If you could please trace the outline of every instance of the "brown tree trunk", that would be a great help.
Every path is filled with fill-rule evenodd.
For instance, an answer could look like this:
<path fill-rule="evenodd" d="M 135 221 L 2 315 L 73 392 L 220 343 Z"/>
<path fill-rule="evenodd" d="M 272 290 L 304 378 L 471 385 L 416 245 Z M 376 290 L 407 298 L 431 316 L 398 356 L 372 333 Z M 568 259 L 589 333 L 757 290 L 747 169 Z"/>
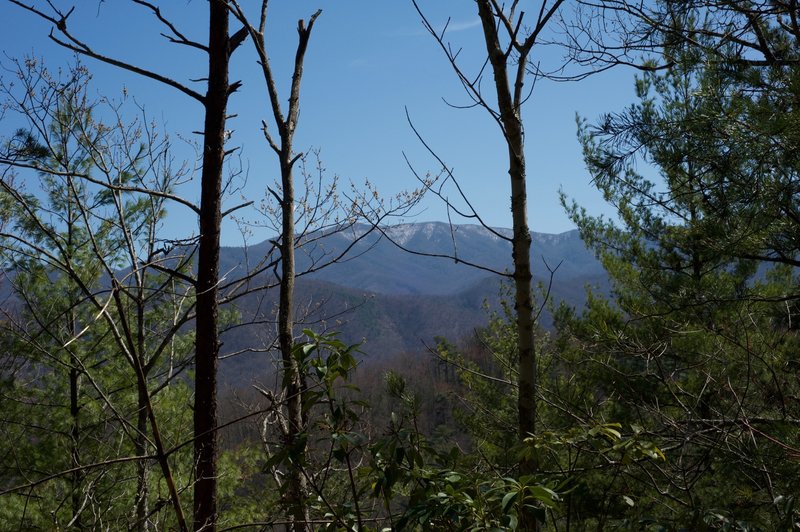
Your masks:
<path fill-rule="evenodd" d="M 81 494 L 83 482 L 84 472 L 77 468 L 81 468 L 80 449 L 80 431 L 81 433 L 79 396 L 80 390 L 80 374 L 78 369 L 73 365 L 77 362 L 71 362 L 72 366 L 69 372 L 70 402 L 70 408 L 71 426 L 70 430 L 71 448 L 71 466 L 76 470 L 72 473 L 71 486 L 71 496 L 72 526 L 76 529 L 81 530 L 84 529 L 80 515 L 81 509 Z M 74 337 L 74 333 L 71 329 L 70 334 Z"/>
<path fill-rule="evenodd" d="M 80 415 L 80 398 L 81 376 L 78 366 L 79 360 L 69 360 L 70 420 L 71 418 L 70 437 L 71 442 L 70 449 L 71 466 L 75 469 L 71 476 L 71 496 L 72 526 L 79 531 L 84 528 L 81 517 L 81 494 L 85 472 L 81 470 L 80 443 L 81 432 Z M 68 201 L 67 210 L 67 247 L 66 262 L 70 262 L 75 248 L 73 236 L 75 223 L 77 218 L 72 201 Z M 68 311 L 67 324 L 69 339 L 75 338 L 78 333 L 77 317 L 73 307 Z M 80 300 L 78 295 L 70 291 L 71 304 Z M 67 176 L 67 190 L 73 191 L 72 178 Z"/>
<path fill-rule="evenodd" d="M 305 465 L 306 445 L 300 437 L 305 432 L 307 423 L 302 406 L 302 395 L 304 391 L 301 372 L 292 354 L 293 346 L 295 266 L 294 191 L 291 152 L 282 153 L 281 168 L 283 196 L 281 254 L 281 272 L 279 306 L 279 343 L 283 366 L 288 418 L 288 430 L 286 445 L 291 450 L 292 466 L 287 475 L 288 487 L 287 499 L 292 516 L 292 528 L 296 531 L 305 531 L 310 517 L 307 506 L 308 488 L 307 481 L 303 469 Z M 291 139 L 287 144 L 291 148 Z"/>
<path fill-rule="evenodd" d="M 521 115 L 522 91 L 527 55 L 534 42 L 533 37 L 517 47 L 519 54 L 513 89 L 509 80 L 508 63 L 509 57 L 503 49 L 498 35 L 493 3 L 489 0 L 478 0 L 478 9 L 483 29 L 489 61 L 492 67 L 497 97 L 498 110 L 508 150 L 513 228 L 512 254 L 513 262 L 513 277 L 515 286 L 514 305 L 516 316 L 518 363 L 518 431 L 520 442 L 536 433 L 536 418 L 537 362 L 534 329 L 535 323 L 532 296 L 532 276 L 530 259 L 531 237 L 527 219 L 526 167 L 524 151 L 524 130 Z M 537 530 L 539 525 L 535 516 L 523 504 L 520 519 L 520 530 Z M 519 477 L 534 475 L 538 469 L 536 458 L 521 458 L 519 462 Z"/>
<path fill-rule="evenodd" d="M 228 96 L 236 88 L 228 83 L 229 57 L 248 32 L 235 35 L 231 40 L 228 34 L 229 0 L 209 0 L 209 40 L 207 46 L 189 41 L 191 45 L 208 51 L 209 65 L 207 94 L 203 95 L 168 76 L 99 53 L 72 35 L 68 28 L 71 11 L 64 13 L 50 2 L 51 14 L 25 3 L 12 0 L 15 4 L 51 23 L 62 39 L 51 36 L 58 44 L 74 52 L 170 86 L 202 103 L 205 111 L 203 138 L 203 153 L 197 275 L 195 280 L 196 300 L 195 391 L 194 416 L 194 528 L 210 531 L 216 530 L 217 423 L 216 374 L 219 347 L 217 289 L 219 278 L 219 258 L 222 184 L 226 115 Z M 136 358 L 134 364 L 139 386 L 144 390 L 150 426 L 159 464 L 164 474 L 180 530 L 187 529 L 180 503 L 178 490 L 171 472 L 147 390 L 145 371 Z M 176 35 L 173 25 L 162 18 L 160 10 L 151 2 L 136 2 L 148 9 Z"/>
<path fill-rule="evenodd" d="M 149 391 L 147 387 L 147 362 L 144 355 L 145 351 L 145 299 L 144 288 L 145 276 L 140 272 L 136 272 L 137 281 L 136 314 L 136 337 L 137 343 L 135 356 L 139 358 L 139 364 L 145 376 L 145 381 L 138 384 L 137 403 L 137 432 L 135 440 L 135 450 L 136 456 L 144 457 L 147 453 L 148 404 L 149 396 Z M 148 479 L 148 462 L 143 459 L 138 461 L 136 465 L 137 473 L 137 484 L 135 508 L 136 530 L 142 532 L 149 530 L 148 521 L 148 498 L 149 494 Z"/>
<path fill-rule="evenodd" d="M 281 233 L 280 248 L 281 258 L 278 317 L 278 337 L 284 375 L 283 382 L 287 419 L 286 428 L 283 435 L 285 448 L 289 450 L 290 467 L 287 473 L 285 502 L 289 510 L 293 531 L 310 530 L 308 503 L 308 480 L 304 469 L 307 450 L 304 435 L 308 424 L 307 413 L 303 411 L 304 376 L 293 355 L 295 264 L 295 195 L 293 175 L 293 168 L 300 155 L 294 154 L 293 141 L 299 118 L 300 92 L 305 54 L 314 24 L 321 11 L 315 12 L 307 22 L 299 19 L 297 28 L 299 40 L 296 52 L 287 112 L 285 116 L 281 108 L 280 99 L 266 49 L 264 30 L 266 22 L 267 0 L 262 0 L 261 18 L 258 30 L 248 22 L 243 12 L 237 10 L 237 15 L 248 29 L 256 47 L 265 81 L 272 113 L 280 135 L 279 146 L 264 126 L 264 134 L 268 143 L 278 156 L 281 173 Z"/>
<path fill-rule="evenodd" d="M 195 474 L 194 493 L 194 529 L 211 532 L 216 529 L 217 503 L 217 363 L 219 346 L 218 329 L 218 293 L 221 211 L 222 175 L 223 171 L 226 112 L 229 91 L 228 74 L 229 51 L 228 24 L 228 10 L 225 0 L 210 0 L 209 57 L 208 91 L 204 100 L 205 112 L 203 162 L 201 181 L 200 230 L 197 280 L 196 323 L 194 429 L 195 438 L 194 449 Z"/>
<path fill-rule="evenodd" d="M 536 356 L 534 342 L 534 317 L 532 299 L 532 277 L 530 259 L 531 239 L 527 216 L 526 166 L 524 152 L 524 132 L 520 112 L 520 103 L 513 97 L 508 77 L 507 57 L 501 47 L 492 12 L 491 2 L 487 0 L 478 0 L 479 12 L 483 25 L 488 54 L 493 70 L 501 121 L 507 142 L 511 188 L 511 205 L 513 224 L 513 256 L 515 291 L 515 307 L 517 324 L 519 359 L 519 434 L 521 439 L 535 433 L 536 405 L 535 399 L 536 381 Z M 521 464 L 522 474 L 533 474 L 536 470 L 528 460 Z"/>

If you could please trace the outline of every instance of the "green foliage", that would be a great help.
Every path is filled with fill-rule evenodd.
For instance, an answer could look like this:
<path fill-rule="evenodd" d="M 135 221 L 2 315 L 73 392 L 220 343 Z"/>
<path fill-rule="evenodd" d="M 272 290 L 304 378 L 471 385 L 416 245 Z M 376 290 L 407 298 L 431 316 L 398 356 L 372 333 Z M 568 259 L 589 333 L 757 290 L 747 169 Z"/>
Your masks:
<path fill-rule="evenodd" d="M 357 398 L 359 389 L 348 381 L 357 365 L 355 356 L 359 345 L 346 345 L 333 334 L 318 335 L 307 328 L 304 332 L 306 340 L 295 344 L 291 352 L 301 375 L 302 389 L 302 416 L 309 421 L 305 430 L 296 435 L 293 446 L 282 440 L 278 446 L 264 440 L 269 454 L 259 467 L 274 479 L 280 479 L 288 468 L 300 469 L 308 480 L 313 495 L 307 503 L 316 518 L 328 523 L 331 530 L 352 529 L 359 524 L 363 514 L 359 506 L 367 491 L 367 486 L 359 477 L 358 467 L 365 453 L 366 438 L 360 428 L 365 403 Z M 278 493 L 283 496 L 289 487 L 287 483 L 277 482 Z M 264 425 L 276 425 L 280 435 L 284 433 L 279 421 L 271 424 L 268 417 Z M 275 416 L 278 410 L 276 405 L 268 409 L 268 416 Z M 262 432 L 262 439 L 268 435 Z"/>
<path fill-rule="evenodd" d="M 667 46 L 664 52 L 676 65 L 663 73 L 647 73 L 636 82 L 640 101 L 622 113 L 605 116 L 597 126 L 579 123 L 586 161 L 597 187 L 618 212 L 617 222 L 591 216 L 574 204 L 568 208 L 581 233 L 603 262 L 613 281 L 614 304 L 592 297 L 580 317 L 565 308 L 557 313 L 559 356 L 573 381 L 583 388 L 571 400 L 574 411 L 645 427 L 647 436 L 669 451 L 667 463 L 644 462 L 639 473 L 613 481 L 611 490 L 637 490 L 636 505 L 626 517 L 628 523 L 655 523 L 667 528 L 750 530 L 775 528 L 793 513 L 777 507 L 775 499 L 797 491 L 797 461 L 786 461 L 798 434 L 798 403 L 786 400 L 799 392 L 794 376 L 796 332 L 790 325 L 797 288 L 794 259 L 799 248 L 787 234 L 796 230 L 794 222 L 797 161 L 796 127 L 782 121 L 788 100 L 795 100 L 794 74 L 787 70 L 714 63 L 693 47 Z M 657 175 L 641 170 L 637 163 L 649 165 Z"/>
<path fill-rule="evenodd" d="M 480 356 L 441 340 L 436 354 L 456 369 L 464 387 L 454 389 L 464 410 L 456 418 L 473 438 L 474 452 L 466 453 L 461 449 L 432 442 L 418 430 L 416 420 L 421 405 L 417 395 L 397 373 L 387 373 L 387 391 L 399 401 L 399 409 L 393 413 L 388 436 L 373 446 L 373 468 L 378 474 L 372 490 L 390 508 L 403 500 L 401 517 L 392 523 L 396 528 L 443 529 L 507 529 L 516 527 L 523 507 L 557 527 L 566 522 L 598 523 L 612 515 L 619 523 L 635 503 L 633 492 L 610 495 L 599 479 L 623 475 L 639 468 L 643 462 L 665 462 L 666 456 L 647 432 L 635 424 L 625 435 L 620 424 L 576 420 L 574 415 L 566 416 L 548 400 L 539 412 L 549 427 L 519 444 L 517 438 L 514 358 L 513 325 L 507 308 L 505 315 L 493 315 L 487 328 L 479 333 Z M 562 376 L 548 336 L 542 334 L 539 347 L 543 363 L 539 381 L 546 393 L 553 393 Z M 520 458 L 527 455 L 548 466 L 536 477 L 514 478 L 515 467 Z M 606 502 L 610 496 L 618 502 L 610 506 Z M 600 507 L 591 508 L 592 501 Z"/>
<path fill-rule="evenodd" d="M 157 259 L 155 233 L 164 211 L 163 197 L 148 194 L 148 185 L 166 193 L 174 177 L 156 161 L 168 152 L 150 131 L 146 148 L 140 124 L 125 125 L 117 107 L 88 100 L 88 71 L 76 66 L 65 83 L 31 60 L 17 75 L 24 98 L 15 98 L 15 86 L 1 84 L 9 112 L 15 112 L 30 125 L 3 144 L 3 161 L 7 166 L 0 181 L 0 195 L 13 205 L 0 238 L 1 261 L 11 269 L 15 298 L 2 325 L 3 399 L 0 424 L 7 437 L 0 444 L 4 496 L 0 499 L 6 521 L 22 528 L 123 528 L 144 526 L 144 521 L 168 528 L 174 525 L 165 488 L 164 467 L 153 467 L 157 446 L 168 452 L 172 479 L 187 487 L 193 466 L 185 445 L 189 430 L 188 386 L 177 378 L 188 364 L 193 336 L 179 333 L 191 310 L 192 299 L 184 282 L 152 264 Z M 15 172 L 26 172 L 28 188 L 14 187 Z M 100 106 L 117 122 L 109 128 L 98 117 Z M 171 261 L 179 271 L 187 265 Z M 157 423 L 164 423 L 160 431 L 152 430 Z"/>

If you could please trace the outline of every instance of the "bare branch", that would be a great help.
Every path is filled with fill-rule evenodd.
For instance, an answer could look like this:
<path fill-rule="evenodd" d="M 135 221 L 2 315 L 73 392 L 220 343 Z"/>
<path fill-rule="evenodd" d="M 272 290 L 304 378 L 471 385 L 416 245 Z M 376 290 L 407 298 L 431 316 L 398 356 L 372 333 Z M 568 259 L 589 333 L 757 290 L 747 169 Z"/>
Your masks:
<path fill-rule="evenodd" d="M 162 83 L 172 87 L 204 104 L 205 97 L 175 80 L 163 75 L 105 55 L 95 51 L 91 47 L 79 40 L 67 30 L 67 17 L 71 14 L 72 10 L 65 15 L 58 13 L 59 19 L 51 16 L 38 9 L 19 0 L 9 0 L 10 2 L 23 8 L 54 24 L 58 30 L 67 40 L 62 40 L 55 36 L 52 29 L 48 37 L 61 46 L 82 55 L 87 56 L 102 62 Z"/>
<path fill-rule="evenodd" d="M 148 8 L 156 17 L 156 18 L 166 26 L 172 34 L 172 36 L 161 34 L 171 42 L 185 45 L 199 49 L 207 53 L 209 50 L 207 46 L 197 42 L 188 39 L 179 31 L 177 29 L 172 22 L 165 18 L 161 13 L 160 8 L 150 2 L 143 0 L 131 0 L 135 3 Z"/>

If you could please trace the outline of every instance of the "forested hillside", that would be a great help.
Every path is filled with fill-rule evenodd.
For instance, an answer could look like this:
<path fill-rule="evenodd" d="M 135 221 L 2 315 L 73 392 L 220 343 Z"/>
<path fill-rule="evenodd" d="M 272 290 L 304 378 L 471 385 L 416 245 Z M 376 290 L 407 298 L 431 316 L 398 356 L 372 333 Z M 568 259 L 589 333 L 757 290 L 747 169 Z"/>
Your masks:
<path fill-rule="evenodd" d="M 376 232 L 370 234 L 351 251 L 352 258 L 298 279 L 296 300 L 304 310 L 302 321 L 320 330 L 336 331 L 347 344 L 361 344 L 366 363 L 410 352 L 424 353 L 440 337 L 462 340 L 487 324 L 490 312 L 499 310 L 503 292 L 501 279 L 485 271 L 468 268 L 452 260 L 416 256 L 400 248 L 388 238 Z M 545 303 L 581 307 L 585 304 L 587 287 L 605 295 L 608 291 L 608 279 L 600 263 L 581 241 L 576 230 L 560 235 L 533 234 L 536 244 L 535 278 L 541 286 L 542 327 L 553 329 L 552 313 Z M 481 228 L 467 225 L 452 226 L 442 223 L 418 223 L 387 227 L 388 235 L 403 235 L 402 245 L 411 245 L 418 252 L 445 254 L 452 249 L 452 234 L 456 235 L 456 245 L 463 260 L 484 264 L 501 270 L 510 267 L 508 245 Z M 237 321 L 254 325 L 238 327 L 223 335 L 223 356 L 269 342 L 262 335 L 261 320 L 272 320 L 277 297 L 275 290 L 247 294 L 229 307 L 238 313 Z M 244 354 L 232 358 L 221 366 L 221 379 L 226 384 L 248 385 L 248 378 L 265 370 L 259 354 Z M 308 255 L 298 253 L 298 263 L 303 270 L 312 262 L 314 253 L 336 255 L 368 228 L 362 226 L 349 233 L 335 233 L 321 239 Z M 246 257 L 259 255 L 268 242 L 248 248 L 222 248 L 221 267 L 233 277 L 247 272 Z M 544 301 L 544 287 L 550 287 L 549 301 Z M 555 270 L 551 280 L 548 264 Z M 298 334 L 304 325 L 297 324 Z"/>
<path fill-rule="evenodd" d="M 214 0 L 206 2 L 2 0 L 15 36 L 54 57 L 3 55 L 0 87 L 0 530 L 447 530 L 800 530 L 800 365 L 798 268 L 800 264 L 800 7 L 797 2 L 556 0 L 468 3 L 472 20 L 456 21 L 450 13 L 465 6 L 410 0 L 406 3 L 441 70 L 413 65 L 401 94 L 448 79 L 465 99 L 441 104 L 476 121 L 470 128 L 435 117 L 424 125 L 406 107 L 403 125 L 432 168 L 401 147 L 410 185 L 386 193 L 371 180 L 347 181 L 330 172 L 301 132 L 308 97 L 370 104 L 361 92 L 333 92 L 334 81 L 360 67 L 381 79 L 390 67 L 359 57 L 330 71 L 337 52 L 330 35 L 354 35 L 353 22 L 378 28 L 386 41 L 403 34 L 387 19 L 365 21 L 369 7 L 386 15 L 398 6 L 319 1 L 341 17 L 334 33 L 319 32 L 326 16 L 314 6 L 298 21 L 279 18 L 300 4 Z M 559 234 L 536 233 L 530 212 L 542 207 L 535 184 L 561 178 L 540 165 L 546 113 L 536 95 L 558 82 L 582 88 L 590 77 L 614 70 L 634 73 L 635 99 L 626 106 L 576 120 L 587 180 L 605 204 L 583 204 L 562 189 L 560 206 L 576 229 Z M 487 221 L 457 165 L 459 151 L 480 167 L 484 195 L 502 190 L 509 229 Z M 153 95 L 166 109 L 180 97 L 193 107 L 177 126 L 140 103 Z M 376 146 L 389 135 L 373 109 L 365 123 Z M 413 222 L 433 204 L 439 205 L 440 222 Z M 369 160 L 374 146 L 348 146 L 349 157 Z M 99 90 L 100 78 L 115 82 L 114 97 Z M 448 148 L 428 127 L 443 127 Z M 258 180 L 261 196 L 253 197 L 247 181 Z"/>

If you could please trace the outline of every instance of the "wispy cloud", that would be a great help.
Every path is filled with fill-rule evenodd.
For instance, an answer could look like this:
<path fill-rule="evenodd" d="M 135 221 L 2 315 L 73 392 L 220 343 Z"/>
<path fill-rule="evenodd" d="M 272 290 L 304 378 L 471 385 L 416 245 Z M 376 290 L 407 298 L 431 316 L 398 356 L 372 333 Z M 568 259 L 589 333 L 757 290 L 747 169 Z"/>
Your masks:
<path fill-rule="evenodd" d="M 476 17 L 475 19 L 468 21 L 459 22 L 451 21 L 446 26 L 447 32 L 456 32 L 465 31 L 476 27 L 481 24 L 480 18 Z M 442 30 L 446 28 L 444 23 L 440 27 L 436 28 L 437 33 L 441 33 Z"/>
<path fill-rule="evenodd" d="M 478 17 L 467 21 L 449 21 L 449 23 L 443 23 L 435 27 L 434 29 L 437 34 L 441 34 L 445 27 L 447 34 L 469 30 L 478 27 L 481 23 L 480 19 Z M 392 35 L 404 37 L 427 35 L 428 31 L 421 26 L 414 29 L 405 28 L 399 29 L 390 33 Z"/>

